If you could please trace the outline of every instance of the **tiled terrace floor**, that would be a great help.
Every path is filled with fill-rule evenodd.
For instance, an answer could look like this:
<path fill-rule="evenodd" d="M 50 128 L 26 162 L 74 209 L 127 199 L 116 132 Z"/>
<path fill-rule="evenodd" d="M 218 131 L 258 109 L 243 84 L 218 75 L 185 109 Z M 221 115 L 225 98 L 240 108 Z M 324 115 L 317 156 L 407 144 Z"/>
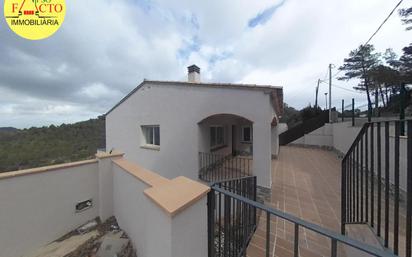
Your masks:
<path fill-rule="evenodd" d="M 340 161 L 335 153 L 319 149 L 286 146 L 280 148 L 279 158 L 273 161 L 271 202 L 264 203 L 275 208 L 339 233 L 340 227 Z M 294 225 L 290 223 L 273 217 L 271 221 L 271 237 L 270 256 L 284 257 L 293 256 Z M 330 240 L 305 229 L 301 228 L 299 234 L 300 256 L 330 256 Z M 265 215 L 261 215 L 258 228 L 248 248 L 247 256 L 252 257 L 265 256 L 265 246 L 266 224 Z"/>

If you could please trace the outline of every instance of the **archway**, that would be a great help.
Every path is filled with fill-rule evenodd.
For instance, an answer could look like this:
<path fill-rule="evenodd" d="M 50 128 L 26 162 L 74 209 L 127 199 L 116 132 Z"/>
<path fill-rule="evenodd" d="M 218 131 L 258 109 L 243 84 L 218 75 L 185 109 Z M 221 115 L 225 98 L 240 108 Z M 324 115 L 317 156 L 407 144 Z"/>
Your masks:
<path fill-rule="evenodd" d="M 253 122 L 245 117 L 232 114 L 214 114 L 205 118 L 198 122 L 199 132 L 199 141 L 198 145 L 199 153 L 199 177 L 204 180 L 209 181 L 214 181 L 218 180 L 251 175 L 253 174 L 252 167 L 253 157 Z"/>

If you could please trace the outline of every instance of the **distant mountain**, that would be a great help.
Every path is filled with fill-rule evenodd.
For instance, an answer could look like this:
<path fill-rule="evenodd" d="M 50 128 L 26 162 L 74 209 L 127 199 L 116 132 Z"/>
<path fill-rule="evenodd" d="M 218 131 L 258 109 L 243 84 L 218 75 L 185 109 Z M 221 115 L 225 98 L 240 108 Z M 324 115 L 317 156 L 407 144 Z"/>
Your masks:
<path fill-rule="evenodd" d="M 18 131 L 18 129 L 13 127 L 0 127 L 0 132 L 14 132 Z"/>
<path fill-rule="evenodd" d="M 92 119 L 72 124 L 63 124 L 59 126 L 53 126 L 37 128 L 33 127 L 28 129 L 0 128 L 0 172 L 3 172 L 42 166 L 88 159 L 93 158 L 97 148 L 105 148 L 105 118 L 102 116 L 96 119 Z"/>

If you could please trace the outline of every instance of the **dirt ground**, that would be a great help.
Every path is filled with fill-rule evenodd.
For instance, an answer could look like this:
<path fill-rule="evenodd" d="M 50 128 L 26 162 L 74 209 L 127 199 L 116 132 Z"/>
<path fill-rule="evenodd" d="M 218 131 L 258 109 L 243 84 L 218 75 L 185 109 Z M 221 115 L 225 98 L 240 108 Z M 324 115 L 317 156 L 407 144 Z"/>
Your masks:
<path fill-rule="evenodd" d="M 74 251 L 64 256 L 65 257 L 96 257 L 96 254 L 102 242 L 103 237 L 109 233 L 118 231 L 122 233 L 121 238 L 128 238 L 127 234 L 119 229 L 116 219 L 113 216 L 103 223 L 101 223 L 99 219 L 95 219 L 98 225 L 91 230 L 98 230 L 98 236 L 91 238 L 81 245 Z M 121 252 L 117 257 L 137 257 L 134 249 L 130 241 L 129 241 L 127 245 Z M 79 234 L 78 230 L 74 230 L 56 241 L 61 242 L 71 237 Z"/>

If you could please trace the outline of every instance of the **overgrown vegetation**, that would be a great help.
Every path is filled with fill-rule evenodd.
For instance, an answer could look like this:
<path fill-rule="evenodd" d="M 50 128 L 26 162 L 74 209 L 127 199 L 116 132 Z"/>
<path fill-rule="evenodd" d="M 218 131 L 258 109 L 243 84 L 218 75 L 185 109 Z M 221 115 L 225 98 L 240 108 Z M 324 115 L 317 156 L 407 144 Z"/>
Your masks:
<path fill-rule="evenodd" d="M 288 128 L 291 128 L 307 120 L 317 116 L 322 113 L 322 109 L 319 107 L 310 106 L 310 105 L 300 110 L 296 110 L 296 109 L 290 106 L 285 103 L 284 106 L 284 112 L 281 119 L 280 118 L 280 122 L 288 124 Z"/>
<path fill-rule="evenodd" d="M 302 120 L 301 115 L 299 110 L 297 110 L 294 108 L 285 103 L 284 104 L 284 111 L 282 116 L 280 120 L 281 123 L 285 123 L 287 124 L 289 128 L 293 127 L 300 123 Z"/>
<path fill-rule="evenodd" d="M 16 170 L 75 161 L 93 158 L 97 149 L 105 147 L 105 120 L 103 116 L 98 118 L 72 124 L 63 124 L 59 126 L 53 126 L 37 128 L 33 127 L 28 129 L 18 130 L 9 129 L 5 130 L 0 130 L 0 172 Z"/>

